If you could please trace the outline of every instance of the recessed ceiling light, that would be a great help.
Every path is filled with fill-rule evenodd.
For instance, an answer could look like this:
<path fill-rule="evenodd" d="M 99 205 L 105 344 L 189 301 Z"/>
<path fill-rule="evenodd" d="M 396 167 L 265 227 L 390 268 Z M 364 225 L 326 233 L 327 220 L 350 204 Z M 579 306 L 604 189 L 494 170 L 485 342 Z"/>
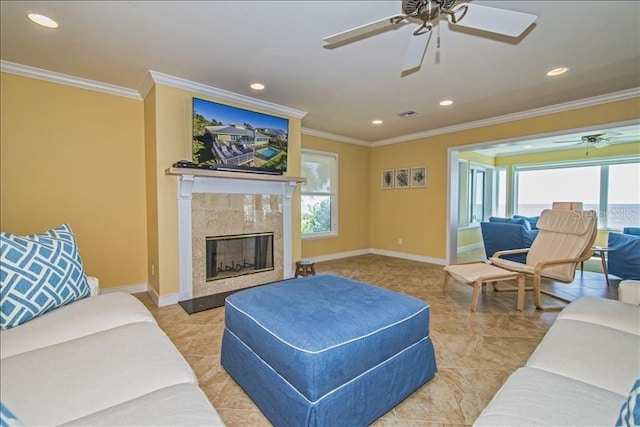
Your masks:
<path fill-rule="evenodd" d="M 451 100 L 444 100 L 439 103 L 440 106 L 449 106 L 453 104 L 453 101 Z"/>
<path fill-rule="evenodd" d="M 529 148 L 533 148 L 533 145 L 526 145 L 522 147 L 526 149 Z"/>
<path fill-rule="evenodd" d="M 546 75 L 549 76 L 558 76 L 563 74 L 567 72 L 570 69 L 567 67 L 558 67 L 547 72 Z"/>
<path fill-rule="evenodd" d="M 40 14 L 30 13 L 27 15 L 30 20 L 35 23 L 48 28 L 57 28 L 60 26 L 57 22 L 50 18 Z"/>
<path fill-rule="evenodd" d="M 256 90 L 263 90 L 265 89 L 265 85 L 260 83 L 253 83 L 249 86 L 253 89 Z"/>
<path fill-rule="evenodd" d="M 375 125 L 380 125 L 384 122 L 383 121 L 379 119 L 376 119 L 372 121 L 372 124 Z"/>

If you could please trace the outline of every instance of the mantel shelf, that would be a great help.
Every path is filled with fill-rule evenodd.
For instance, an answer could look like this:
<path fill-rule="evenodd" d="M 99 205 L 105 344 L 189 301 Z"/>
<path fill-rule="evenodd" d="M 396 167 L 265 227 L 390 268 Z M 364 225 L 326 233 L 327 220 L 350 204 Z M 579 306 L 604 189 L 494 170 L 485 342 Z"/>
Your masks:
<path fill-rule="evenodd" d="M 203 169 L 187 168 L 170 167 L 165 170 L 165 175 L 183 176 L 187 175 L 192 176 L 210 178 L 237 179 L 245 180 L 262 181 L 289 182 L 301 183 L 306 182 L 306 178 L 302 177 L 289 176 L 285 175 L 276 175 L 245 172 L 239 172 L 219 171 Z"/>

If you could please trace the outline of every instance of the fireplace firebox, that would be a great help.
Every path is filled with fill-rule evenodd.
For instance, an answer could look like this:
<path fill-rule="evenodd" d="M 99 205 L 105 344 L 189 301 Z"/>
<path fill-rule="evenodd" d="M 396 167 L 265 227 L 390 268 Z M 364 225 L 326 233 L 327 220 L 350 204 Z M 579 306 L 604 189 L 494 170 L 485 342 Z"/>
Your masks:
<path fill-rule="evenodd" d="M 210 237 L 206 237 L 206 282 L 261 272 L 265 271 L 274 270 L 273 247 L 273 231 L 264 233 L 257 233 L 237 235 L 229 235 Z"/>

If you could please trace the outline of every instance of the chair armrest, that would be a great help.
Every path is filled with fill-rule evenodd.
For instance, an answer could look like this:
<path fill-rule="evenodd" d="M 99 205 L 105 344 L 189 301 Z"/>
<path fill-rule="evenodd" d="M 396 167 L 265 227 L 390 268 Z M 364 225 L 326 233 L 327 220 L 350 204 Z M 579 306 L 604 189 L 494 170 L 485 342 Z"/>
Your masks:
<path fill-rule="evenodd" d="M 516 249 L 499 251 L 494 253 L 493 256 L 498 258 L 502 256 L 503 255 L 522 254 L 527 253 L 529 252 L 530 248 L 524 248 L 520 249 Z"/>
<path fill-rule="evenodd" d="M 548 267 L 553 266 L 565 264 L 577 264 L 581 262 L 585 261 L 589 259 L 593 256 L 593 251 L 589 250 L 583 256 L 579 258 L 565 259 L 560 259 L 548 261 L 542 261 L 538 263 L 534 266 L 534 274 L 538 274 L 544 269 Z"/>
<path fill-rule="evenodd" d="M 100 293 L 99 282 L 98 278 L 90 276 L 87 276 L 87 282 L 90 288 L 90 296 L 92 297 L 97 295 Z"/>

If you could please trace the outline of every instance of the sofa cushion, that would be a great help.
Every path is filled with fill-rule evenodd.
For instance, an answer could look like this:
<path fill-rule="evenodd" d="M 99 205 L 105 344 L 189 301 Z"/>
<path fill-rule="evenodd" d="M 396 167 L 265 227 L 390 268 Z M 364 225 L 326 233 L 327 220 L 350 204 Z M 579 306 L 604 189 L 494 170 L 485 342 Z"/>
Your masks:
<path fill-rule="evenodd" d="M 640 366 L 638 359 L 640 348 L 640 336 L 605 326 L 579 320 L 561 318 L 556 321 L 543 340 L 531 356 L 526 365 L 577 380 L 621 395 L 626 396 L 636 378 L 640 377 Z"/>
<path fill-rule="evenodd" d="M 640 310 L 632 305 L 622 303 L 618 301 L 603 298 L 593 297 L 581 297 L 570 304 L 559 313 L 557 318 L 558 320 L 565 319 L 577 320 L 589 323 L 593 323 L 637 335 L 640 335 Z"/>
<path fill-rule="evenodd" d="M 0 233 L 0 281 L 2 285 L 0 301 L 0 328 L 5 329 L 17 326 L 48 311 L 88 296 L 90 291 L 76 242 L 70 227 L 64 224 L 57 228 L 38 235 L 21 236 L 8 233 Z"/>
<path fill-rule="evenodd" d="M 153 322 L 144 321 L 113 328 L 83 337 L 3 359 L 0 365 L 0 394 L 4 403 L 27 425 L 58 425 L 78 419 L 172 385 L 187 383 L 198 384 L 193 371 L 162 330 Z"/>
<path fill-rule="evenodd" d="M 185 383 L 167 387 L 144 395 L 137 398 L 73 421 L 63 425 L 68 426 L 91 426 L 95 427 L 106 426 L 192 426 L 224 426 L 223 422 L 201 389 L 193 384 Z"/>
<path fill-rule="evenodd" d="M 534 368 L 526 367 L 516 370 L 498 392 L 473 425 L 478 427 L 485 426 L 613 426 L 625 396 L 617 394 L 580 381 Z"/>
<path fill-rule="evenodd" d="M 537 230 L 537 223 L 540 217 L 541 216 L 525 217 L 527 216 L 515 215 L 512 217 L 515 219 L 524 219 L 530 224 L 530 228 L 533 230 Z"/>
<path fill-rule="evenodd" d="M 151 314 L 138 299 L 128 294 L 120 292 L 114 292 L 80 300 L 68 305 L 64 309 L 53 310 L 19 327 L 1 331 L 0 359 L 33 350 L 67 341 L 127 324 L 144 321 L 156 322 Z"/>
<path fill-rule="evenodd" d="M 501 217 L 490 217 L 488 222 L 503 223 L 518 224 L 523 226 L 526 230 L 531 230 L 531 226 L 529 221 L 524 217 L 503 218 Z"/>
<path fill-rule="evenodd" d="M 618 419 L 615 425 L 618 426 L 640 426 L 640 378 L 638 378 L 631 390 L 627 399 L 622 405 Z"/>

